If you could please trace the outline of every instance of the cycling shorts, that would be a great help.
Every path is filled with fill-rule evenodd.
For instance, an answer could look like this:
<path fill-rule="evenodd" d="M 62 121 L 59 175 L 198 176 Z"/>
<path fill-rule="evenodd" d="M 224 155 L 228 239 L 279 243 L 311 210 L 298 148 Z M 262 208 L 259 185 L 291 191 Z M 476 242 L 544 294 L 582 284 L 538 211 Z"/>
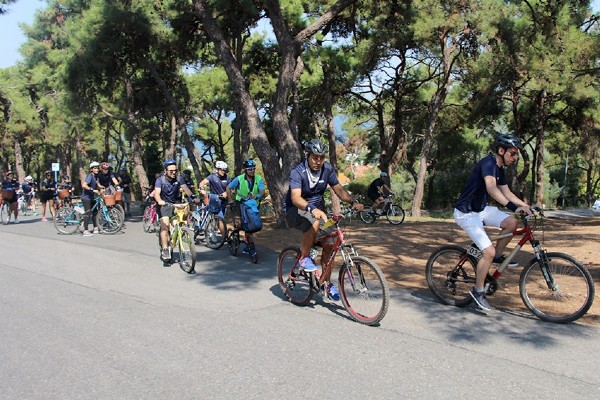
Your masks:
<path fill-rule="evenodd" d="M 174 216 L 174 205 L 170 203 L 166 203 L 165 205 L 157 207 L 157 211 L 159 218 L 170 218 L 173 214 Z"/>
<path fill-rule="evenodd" d="M 491 241 L 484 229 L 484 226 L 492 226 L 500 228 L 502 221 L 510 216 L 509 215 L 501 211 L 496 207 L 486 206 L 482 212 L 474 212 L 464 213 L 457 209 L 454 210 L 454 220 L 468 235 L 473 242 L 477 245 L 480 250 L 483 250 L 492 245 Z"/>

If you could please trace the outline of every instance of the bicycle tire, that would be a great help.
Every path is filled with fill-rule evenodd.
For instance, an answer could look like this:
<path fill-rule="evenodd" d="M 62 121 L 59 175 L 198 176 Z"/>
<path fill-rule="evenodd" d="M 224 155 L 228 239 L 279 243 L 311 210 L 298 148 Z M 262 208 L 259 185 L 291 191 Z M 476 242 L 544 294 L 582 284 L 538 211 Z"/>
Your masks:
<path fill-rule="evenodd" d="M 123 220 L 119 210 L 113 207 L 106 207 L 106 214 L 102 209 L 97 212 L 96 219 L 96 224 L 100 232 L 104 234 L 110 234 L 110 235 L 118 233 L 120 231 L 123 224 Z"/>
<path fill-rule="evenodd" d="M 240 240 L 239 231 L 233 231 L 230 235 L 228 239 L 228 245 L 230 253 L 232 256 L 236 256 L 240 245 Z"/>
<path fill-rule="evenodd" d="M 10 206 L 8 202 L 4 201 L 3 201 L 1 206 L 0 207 L 0 218 L 3 225 L 7 225 L 10 222 L 11 216 Z"/>
<path fill-rule="evenodd" d="M 460 261 L 465 257 L 466 249 L 458 246 L 447 245 L 440 248 L 433 253 L 429 258 L 426 265 L 426 279 L 429 288 L 436 298 L 445 304 L 461 307 L 471 304 L 473 300 L 469 293 L 475 282 L 475 274 L 477 263 L 474 257 L 467 255 L 463 264 L 459 265 Z"/>
<path fill-rule="evenodd" d="M 180 226 L 180 237 L 178 241 L 178 249 L 179 253 L 178 256 L 180 268 L 185 272 L 189 274 L 195 273 L 196 258 L 196 254 L 195 245 L 192 240 L 192 238 L 188 229 Z"/>
<path fill-rule="evenodd" d="M 542 272 L 540 262 L 537 258 L 533 258 L 523 270 L 520 276 L 519 283 L 520 295 L 527 308 L 536 316 L 544 321 L 563 324 L 575 321 L 586 313 L 592 305 L 594 299 L 595 289 L 593 280 L 588 270 L 574 258 L 564 253 L 552 252 L 546 254 L 548 261 L 548 266 L 556 287 L 555 290 L 551 290 L 548 286 Z"/>
<path fill-rule="evenodd" d="M 359 216 L 362 221 L 367 224 L 371 224 L 375 222 L 376 217 L 372 215 L 369 211 L 360 211 Z"/>
<path fill-rule="evenodd" d="M 252 263 L 256 264 L 258 261 L 258 254 L 256 248 L 255 243 L 251 234 L 246 234 L 247 248 L 248 246 L 249 255 L 252 262 Z"/>
<path fill-rule="evenodd" d="M 386 212 L 386 218 L 388 222 L 394 225 L 398 225 L 402 224 L 405 218 L 405 213 L 401 206 L 395 204 L 391 204 L 388 208 Z"/>
<path fill-rule="evenodd" d="M 212 249 L 216 250 L 221 248 L 225 242 L 227 235 L 227 228 L 225 220 L 221 217 L 217 215 L 211 215 L 205 225 L 204 230 L 205 246 Z M 224 233 L 221 233 L 219 227 L 221 223 L 224 228 Z"/>
<path fill-rule="evenodd" d="M 122 217 L 123 222 L 125 218 L 125 211 L 122 205 L 118 203 L 111 207 L 117 208 L 116 209 L 121 213 Z"/>
<path fill-rule="evenodd" d="M 345 264 L 340 268 L 338 282 L 339 280 L 339 290 L 342 303 L 352 318 L 359 323 L 372 326 L 378 324 L 386 315 L 389 305 L 389 288 L 387 282 L 383 273 L 377 264 L 368 258 L 360 256 L 351 256 L 351 265 Z"/>
<path fill-rule="evenodd" d="M 300 248 L 292 246 L 286 248 L 281 251 L 278 257 L 277 268 L 277 273 L 279 285 L 283 293 L 291 303 L 301 306 L 307 305 L 311 300 L 314 294 L 314 291 L 311 284 L 313 274 L 304 272 L 298 265 L 298 258 L 300 254 Z"/>
<path fill-rule="evenodd" d="M 144 211 L 142 222 L 143 222 L 143 227 L 144 231 L 148 233 L 152 227 L 152 220 L 151 222 L 152 216 L 152 212 L 151 207 L 153 206 L 146 206 L 145 210 Z"/>
<path fill-rule="evenodd" d="M 70 235 L 75 233 L 80 228 L 82 217 L 74 208 L 68 207 L 62 207 L 61 209 L 57 210 L 53 219 L 54 228 L 55 227 L 59 233 L 64 234 Z"/>

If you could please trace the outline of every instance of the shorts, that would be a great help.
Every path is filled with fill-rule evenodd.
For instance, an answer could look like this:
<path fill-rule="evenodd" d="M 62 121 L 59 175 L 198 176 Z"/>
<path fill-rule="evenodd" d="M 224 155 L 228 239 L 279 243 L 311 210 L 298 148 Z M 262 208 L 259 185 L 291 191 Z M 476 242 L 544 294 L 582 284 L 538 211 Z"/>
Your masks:
<path fill-rule="evenodd" d="M 161 206 L 157 206 L 157 211 L 159 218 L 170 218 L 174 213 L 174 208 L 173 204 L 169 203 L 164 204 L 166 205 Z"/>
<path fill-rule="evenodd" d="M 54 192 L 52 191 L 43 191 L 45 192 L 40 191 L 40 201 L 43 203 L 45 203 L 49 201 L 49 200 L 53 200 L 54 196 Z"/>
<path fill-rule="evenodd" d="M 480 250 L 483 250 L 492 245 L 491 241 L 484 229 L 484 226 L 492 226 L 500 228 L 502 221 L 509 217 L 509 215 L 501 211 L 496 207 L 486 206 L 483 211 L 479 212 L 464 213 L 455 208 L 454 213 L 454 221 L 466 232 L 473 242 L 477 245 Z"/>
<path fill-rule="evenodd" d="M 373 202 L 377 200 L 380 196 L 381 198 L 381 194 L 377 193 L 367 193 L 368 198 L 372 200 Z"/>
<path fill-rule="evenodd" d="M 301 230 L 303 233 L 311 229 L 313 223 L 317 220 L 307 211 L 300 211 L 297 207 L 292 207 L 287 210 L 285 218 L 289 226 Z M 320 240 L 321 237 L 328 235 L 333 232 L 333 229 L 328 228 L 326 229 L 319 229 L 317 235 L 317 240 Z M 331 243 L 335 242 L 335 238 L 330 238 L 332 239 L 327 239 L 326 243 Z"/>

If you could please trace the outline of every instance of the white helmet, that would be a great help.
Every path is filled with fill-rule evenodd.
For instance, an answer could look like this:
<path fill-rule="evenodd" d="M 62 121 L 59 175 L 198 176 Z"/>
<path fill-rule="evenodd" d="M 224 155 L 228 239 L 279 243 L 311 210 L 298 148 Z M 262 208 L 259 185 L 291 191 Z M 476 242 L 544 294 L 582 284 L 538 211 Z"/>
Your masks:
<path fill-rule="evenodd" d="M 33 177 L 29 175 L 25 177 L 25 179 L 26 181 L 33 180 Z"/>
<path fill-rule="evenodd" d="M 223 161 L 217 161 L 215 165 L 216 168 L 219 169 L 227 170 L 228 168 L 228 164 Z"/>
<path fill-rule="evenodd" d="M 89 168 L 99 167 L 100 165 L 99 163 L 94 161 L 95 162 L 91 162 L 89 165 Z"/>

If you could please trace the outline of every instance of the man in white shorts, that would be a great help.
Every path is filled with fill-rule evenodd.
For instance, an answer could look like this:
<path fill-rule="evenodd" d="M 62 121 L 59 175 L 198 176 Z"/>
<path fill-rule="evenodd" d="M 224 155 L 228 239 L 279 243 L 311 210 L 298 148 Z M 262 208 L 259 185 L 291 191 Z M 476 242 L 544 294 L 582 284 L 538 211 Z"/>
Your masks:
<path fill-rule="evenodd" d="M 470 294 L 480 308 L 488 311 L 492 309 L 485 296 L 484 283 L 492 262 L 499 264 L 505 259 L 502 253 L 513 237 L 498 240 L 494 248 L 484 229 L 484 225 L 502 228 L 501 234 L 512 232 L 517 228 L 518 223 L 516 219 L 494 207 L 487 205 L 490 196 L 500 204 L 513 212 L 522 211 L 531 215 L 529 206 L 512 193 L 506 182 L 504 167 L 509 166 L 518 162 L 519 150 L 523 150 L 522 142 L 513 134 L 497 134 L 494 143 L 495 154 L 488 155 L 476 164 L 455 206 L 454 215 L 455 222 L 465 231 L 482 252 L 482 256 L 478 262 L 477 266 L 475 287 L 471 290 Z M 517 266 L 516 262 L 508 266 Z"/>

